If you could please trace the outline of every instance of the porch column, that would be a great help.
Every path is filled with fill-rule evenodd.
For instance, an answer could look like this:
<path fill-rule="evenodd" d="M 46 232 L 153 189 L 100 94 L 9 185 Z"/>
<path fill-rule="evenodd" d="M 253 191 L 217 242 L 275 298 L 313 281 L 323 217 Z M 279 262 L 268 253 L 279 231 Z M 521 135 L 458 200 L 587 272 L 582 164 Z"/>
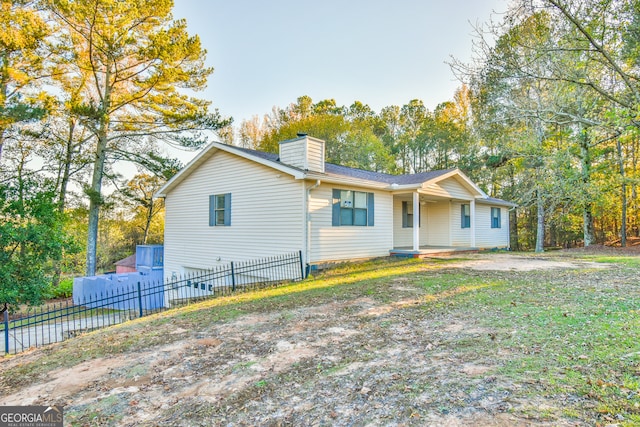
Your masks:
<path fill-rule="evenodd" d="M 473 200 L 470 200 L 470 244 L 471 248 L 476 246 L 476 241 L 475 208 L 475 199 L 471 199 Z"/>
<path fill-rule="evenodd" d="M 420 246 L 419 239 L 420 210 L 419 197 L 418 191 L 413 193 L 413 198 L 412 202 L 413 206 L 413 251 L 418 251 Z"/>

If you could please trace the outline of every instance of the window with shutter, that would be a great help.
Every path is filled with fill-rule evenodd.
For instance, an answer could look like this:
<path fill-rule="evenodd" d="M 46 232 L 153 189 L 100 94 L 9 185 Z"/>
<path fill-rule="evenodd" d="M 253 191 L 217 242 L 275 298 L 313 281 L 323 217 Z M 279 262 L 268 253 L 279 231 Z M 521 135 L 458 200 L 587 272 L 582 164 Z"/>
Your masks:
<path fill-rule="evenodd" d="M 348 190 L 333 189 L 333 199 L 332 226 L 374 226 L 374 194 L 370 193 Z"/>
<path fill-rule="evenodd" d="M 501 228 L 501 209 L 499 208 L 492 207 L 491 210 L 491 228 Z"/>
<path fill-rule="evenodd" d="M 209 226 L 230 226 L 231 214 L 231 193 L 224 193 L 226 194 L 209 195 Z"/>

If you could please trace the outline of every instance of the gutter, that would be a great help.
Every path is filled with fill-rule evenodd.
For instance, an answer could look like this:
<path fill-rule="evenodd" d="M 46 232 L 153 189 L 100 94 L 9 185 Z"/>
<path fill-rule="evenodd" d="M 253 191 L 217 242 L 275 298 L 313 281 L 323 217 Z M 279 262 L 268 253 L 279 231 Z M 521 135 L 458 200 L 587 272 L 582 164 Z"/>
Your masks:
<path fill-rule="evenodd" d="M 324 173 L 324 174 L 309 172 L 304 178 L 308 179 L 312 179 L 321 180 L 326 183 L 328 183 L 366 188 L 377 189 L 382 190 L 389 189 L 389 184 L 383 182 L 366 180 L 362 179 L 337 176 L 329 174 Z"/>

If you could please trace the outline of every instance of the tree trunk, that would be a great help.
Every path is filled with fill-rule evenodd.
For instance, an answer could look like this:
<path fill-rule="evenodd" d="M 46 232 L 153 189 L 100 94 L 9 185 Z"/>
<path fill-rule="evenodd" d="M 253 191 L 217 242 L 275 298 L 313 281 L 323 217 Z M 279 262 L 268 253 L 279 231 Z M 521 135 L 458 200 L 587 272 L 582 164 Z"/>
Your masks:
<path fill-rule="evenodd" d="M 88 227 L 86 273 L 87 276 L 94 276 L 96 272 L 97 260 L 97 251 L 98 229 L 100 207 L 102 203 L 101 188 L 105 162 L 106 158 L 106 143 L 107 145 L 106 131 L 98 138 L 98 144 L 92 179 L 92 183 L 90 188 L 87 192 L 90 199 Z"/>
<path fill-rule="evenodd" d="M 511 228 L 511 246 L 513 250 L 518 251 L 520 250 L 519 240 L 518 219 L 517 212 L 515 208 L 510 213 L 512 213 Z"/>
<path fill-rule="evenodd" d="M 509 211 L 513 213 L 513 217 L 511 231 L 511 236 L 510 236 L 512 244 L 511 246 L 514 250 L 519 251 L 521 250 L 519 239 L 518 215 L 516 209 Z M 514 194 L 513 190 L 516 185 L 515 175 L 513 166 L 509 166 L 509 173 L 511 186 L 509 193 Z M 491 172 L 493 187 L 495 190 L 495 175 L 496 177 L 495 170 Z"/>
<path fill-rule="evenodd" d="M 71 168 L 71 164 L 73 156 L 73 136 L 75 128 L 75 121 L 71 118 L 69 121 L 69 131 L 65 149 L 65 158 L 60 180 L 58 198 L 58 212 L 63 213 L 66 206 L 66 197 L 68 189 L 68 184 L 70 180 Z M 58 287 L 60 283 L 60 279 L 62 271 L 62 267 L 60 262 L 58 262 L 55 267 L 52 279 L 52 287 Z"/>
<path fill-rule="evenodd" d="M 6 106 L 8 90 L 9 71 L 8 64 L 8 59 L 4 54 L 2 58 L 2 62 L 0 65 L 0 100 L 2 100 L 2 104 L 0 106 L 0 110 L 4 110 Z M 6 131 L 8 130 L 8 126 L 2 124 L 2 117 L 0 117 L 0 162 L 2 158 L 3 147 L 5 136 Z"/>
<path fill-rule="evenodd" d="M 620 240 L 621 247 L 626 247 L 627 227 L 627 190 L 625 173 L 624 162 L 622 147 L 620 139 L 618 137 L 617 144 L 617 150 L 618 154 L 619 168 L 622 184 L 621 185 L 621 215 L 620 236 L 621 242 Z"/>
<path fill-rule="evenodd" d="M 102 181 L 104 174 L 104 169 L 107 153 L 107 149 L 110 117 L 111 75 L 111 70 L 107 67 L 104 79 L 105 85 L 101 105 L 101 113 L 99 121 L 99 126 L 97 130 L 97 140 L 96 155 L 93 172 L 91 188 L 87 191 L 90 199 L 88 227 L 87 248 L 87 257 L 86 276 L 95 276 L 97 264 L 97 247 L 99 218 L 100 208 L 103 202 L 101 191 Z"/>
<path fill-rule="evenodd" d="M 636 179 L 638 178 L 637 169 L 638 156 L 637 155 L 638 140 L 636 139 L 631 143 L 630 148 L 631 152 L 629 156 L 631 160 L 631 176 L 634 178 L 631 182 L 631 209 L 633 213 L 631 215 L 633 223 L 632 230 L 635 237 L 640 237 L 640 208 L 638 198 Z"/>
<path fill-rule="evenodd" d="M 557 237 L 558 229 L 554 222 L 552 221 L 549 225 L 549 234 L 548 232 L 549 240 L 549 244 L 552 248 L 557 246 Z"/>
<path fill-rule="evenodd" d="M 584 247 L 587 247 L 594 243 L 595 243 L 594 228 L 591 197 L 589 189 L 591 174 L 591 163 L 590 150 L 587 132 L 586 129 L 581 130 L 580 144 L 581 174 L 584 196 L 583 207 L 583 235 Z"/>
<path fill-rule="evenodd" d="M 592 207 L 592 203 L 586 203 L 583 209 L 583 227 L 584 243 L 584 247 L 587 247 L 595 243 L 595 234 Z"/>
<path fill-rule="evenodd" d="M 153 199 L 151 199 L 147 211 L 146 218 L 142 243 L 146 246 L 148 238 L 149 231 L 153 216 L 154 216 L 154 203 Z"/>
<path fill-rule="evenodd" d="M 540 190 L 537 190 L 536 194 L 537 204 L 537 222 L 536 241 L 535 252 L 540 253 L 544 252 L 544 204 L 542 196 Z"/>
<path fill-rule="evenodd" d="M 63 167 L 62 175 L 59 187 L 58 206 L 59 212 L 63 212 L 66 205 L 66 198 L 68 186 L 70 179 L 71 163 L 73 159 L 73 138 L 75 127 L 75 121 L 71 118 L 69 121 L 69 131 L 65 149 L 65 159 Z"/>

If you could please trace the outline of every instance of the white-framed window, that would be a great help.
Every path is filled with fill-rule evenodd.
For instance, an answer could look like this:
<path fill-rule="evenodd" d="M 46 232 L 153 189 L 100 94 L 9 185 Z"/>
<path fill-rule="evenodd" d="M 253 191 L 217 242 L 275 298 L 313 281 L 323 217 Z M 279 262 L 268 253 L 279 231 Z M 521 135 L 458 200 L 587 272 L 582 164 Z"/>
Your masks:
<path fill-rule="evenodd" d="M 496 207 L 492 207 L 491 210 L 491 228 L 501 228 L 501 209 Z"/>
<path fill-rule="evenodd" d="M 231 226 L 231 193 L 226 193 L 222 194 L 209 195 L 209 226 Z"/>
<path fill-rule="evenodd" d="M 470 205 L 468 204 L 462 204 L 461 207 L 461 228 L 470 228 Z"/>

